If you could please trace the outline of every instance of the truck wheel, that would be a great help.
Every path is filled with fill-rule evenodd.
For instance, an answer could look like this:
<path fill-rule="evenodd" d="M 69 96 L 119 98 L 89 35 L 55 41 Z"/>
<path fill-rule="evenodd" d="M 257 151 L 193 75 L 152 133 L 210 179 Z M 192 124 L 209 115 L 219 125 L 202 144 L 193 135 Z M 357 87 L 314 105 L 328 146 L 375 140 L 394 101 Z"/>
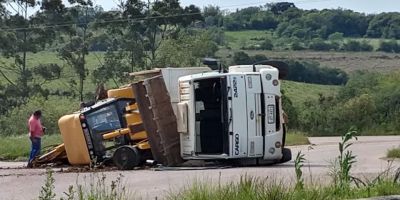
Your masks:
<path fill-rule="evenodd" d="M 114 152 L 113 157 L 113 161 L 116 167 L 120 170 L 131 170 L 135 167 L 139 166 L 141 160 L 141 156 L 139 151 L 136 147 L 128 146 L 121 146 Z"/>
<path fill-rule="evenodd" d="M 280 163 L 284 163 L 290 161 L 292 159 L 292 155 L 291 150 L 287 148 L 283 148 L 282 151 L 282 155 L 283 153 L 282 160 L 281 158 Z"/>

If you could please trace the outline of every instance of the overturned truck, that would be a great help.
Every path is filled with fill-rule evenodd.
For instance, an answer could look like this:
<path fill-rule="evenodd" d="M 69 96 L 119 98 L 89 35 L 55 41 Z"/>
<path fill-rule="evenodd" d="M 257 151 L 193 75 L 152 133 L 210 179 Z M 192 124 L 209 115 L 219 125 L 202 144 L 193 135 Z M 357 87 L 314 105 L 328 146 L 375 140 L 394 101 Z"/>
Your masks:
<path fill-rule="evenodd" d="M 60 145 L 51 151 L 35 160 L 37 164 L 66 160 L 73 165 L 86 165 L 104 163 L 112 163 L 120 169 L 132 169 L 143 164 L 147 160 L 154 160 L 158 163 L 167 166 L 180 166 L 187 160 L 210 160 L 243 165 L 258 165 L 280 163 L 291 160 L 291 151 L 285 147 L 285 136 L 286 132 L 283 114 L 279 78 L 286 72 L 281 69 L 281 75 L 274 62 L 269 65 L 252 65 L 230 66 L 228 72 L 218 71 L 211 71 L 208 67 L 192 68 L 170 68 L 134 73 L 135 76 L 148 76 L 143 80 L 122 88 L 108 91 L 108 98 L 72 114 L 64 116 L 58 121 L 64 144 Z"/>

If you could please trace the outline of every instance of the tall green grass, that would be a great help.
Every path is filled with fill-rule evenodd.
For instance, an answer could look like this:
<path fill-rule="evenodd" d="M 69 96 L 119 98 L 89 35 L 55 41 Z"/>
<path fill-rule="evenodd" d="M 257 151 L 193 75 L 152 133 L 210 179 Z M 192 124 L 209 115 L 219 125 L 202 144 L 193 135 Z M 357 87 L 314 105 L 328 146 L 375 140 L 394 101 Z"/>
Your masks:
<path fill-rule="evenodd" d="M 225 34 L 225 38 L 228 45 L 233 49 L 237 50 L 244 46 L 254 45 L 255 44 L 259 43 L 261 42 L 255 40 L 255 39 L 259 40 L 263 40 L 265 38 L 270 38 L 272 37 L 272 33 L 267 31 L 251 30 L 248 30 L 244 31 L 226 31 Z"/>
<path fill-rule="evenodd" d="M 303 154 L 300 151 L 295 158 L 295 166 L 296 180 L 295 184 L 277 180 L 278 179 L 259 178 L 245 175 L 241 177 L 237 183 L 233 181 L 226 184 L 203 182 L 196 182 L 180 191 L 176 192 L 171 192 L 167 199 L 174 200 L 205 200 L 209 199 L 218 200 L 223 200 L 227 199 L 232 200 L 287 200 L 310 199 L 314 200 L 337 199 L 353 199 L 400 194 L 400 168 L 392 175 L 390 175 L 390 169 L 381 174 L 371 181 L 358 179 L 354 177 L 350 174 L 350 170 L 356 162 L 356 156 L 352 154 L 352 151 L 348 149 L 352 144 L 352 139 L 358 139 L 355 137 L 356 131 L 350 131 L 342 136 L 342 140 L 339 144 L 339 154 L 336 159 L 339 169 L 333 167 L 331 175 L 334 181 L 326 185 L 314 185 L 316 184 L 305 185 L 302 169 L 305 159 Z"/>
<path fill-rule="evenodd" d="M 0 141 L 0 160 L 14 160 L 23 161 L 27 160 L 30 152 L 31 144 L 31 143 L 27 134 L 26 135 L 12 136 L 7 136 L 3 137 Z M 62 143 L 61 142 L 61 137 L 58 133 L 53 135 L 45 135 L 42 139 L 42 154 L 46 147 Z"/>
<path fill-rule="evenodd" d="M 318 100 L 320 94 L 324 96 L 332 96 L 336 95 L 341 87 L 342 86 L 325 85 L 313 84 L 296 82 L 292 81 L 283 81 L 282 86 L 282 88 L 293 103 L 295 107 L 304 107 L 304 103 L 307 101 L 314 100 Z"/>
<path fill-rule="evenodd" d="M 53 200 L 57 199 L 56 196 L 64 196 L 59 199 L 62 200 L 128 200 L 135 199 L 135 197 L 123 183 L 123 175 L 119 174 L 115 179 L 108 181 L 107 177 L 103 174 L 93 173 L 83 177 L 83 181 L 79 181 L 79 175 L 77 176 L 76 185 L 69 185 L 68 191 L 66 191 L 62 194 L 55 194 L 55 184 L 54 173 L 51 169 L 47 169 L 45 182 L 41 189 L 38 199 L 41 200 Z"/>
<path fill-rule="evenodd" d="M 213 184 L 208 182 L 196 183 L 176 193 L 171 192 L 167 198 L 170 200 L 208 200 L 210 199 L 217 200 L 297 200 L 302 199 L 306 200 L 310 199 L 315 200 L 338 199 L 353 199 L 389 195 L 400 194 L 400 184 L 389 179 L 383 180 L 373 186 L 367 187 L 353 187 L 348 190 L 341 190 L 332 185 L 325 186 L 315 185 L 306 186 L 302 189 L 297 189 L 289 183 L 266 178 L 257 178 L 249 176 L 242 176 L 239 182 L 232 181 L 226 184 Z"/>
<path fill-rule="evenodd" d="M 400 158 L 400 147 L 398 148 L 393 148 L 388 150 L 387 155 L 388 158 Z"/>
<path fill-rule="evenodd" d="M 286 140 L 285 145 L 288 146 L 301 145 L 305 145 L 310 144 L 308 137 L 303 133 L 301 132 L 291 132 L 286 135 Z"/>

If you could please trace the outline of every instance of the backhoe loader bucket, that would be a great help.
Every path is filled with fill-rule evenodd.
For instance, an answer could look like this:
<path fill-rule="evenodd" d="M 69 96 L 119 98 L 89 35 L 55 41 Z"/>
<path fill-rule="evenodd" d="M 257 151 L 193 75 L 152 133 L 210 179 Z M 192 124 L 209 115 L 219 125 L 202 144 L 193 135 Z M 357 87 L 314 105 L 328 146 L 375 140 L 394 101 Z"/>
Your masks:
<path fill-rule="evenodd" d="M 36 166 L 49 163 L 55 163 L 61 161 L 66 161 L 67 157 L 66 153 L 65 146 L 64 144 L 60 144 L 52 150 L 39 157 L 38 157 L 33 161 L 33 165 Z"/>

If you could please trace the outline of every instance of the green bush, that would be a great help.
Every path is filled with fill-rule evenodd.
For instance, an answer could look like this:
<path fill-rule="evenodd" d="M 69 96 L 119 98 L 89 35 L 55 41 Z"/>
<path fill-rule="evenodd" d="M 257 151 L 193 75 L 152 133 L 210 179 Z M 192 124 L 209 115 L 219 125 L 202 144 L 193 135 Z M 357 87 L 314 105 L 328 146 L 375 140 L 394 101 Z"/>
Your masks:
<path fill-rule="evenodd" d="M 314 39 L 310 42 L 309 47 L 310 49 L 318 51 L 326 51 L 335 50 L 339 47 L 338 46 L 331 43 L 325 41 L 320 38 L 316 38 L 318 39 Z"/>
<path fill-rule="evenodd" d="M 310 62 L 291 60 L 286 61 L 289 66 L 289 73 L 286 79 L 289 80 L 301 82 L 321 84 L 334 85 L 338 85 L 345 84 L 348 78 L 346 73 L 343 70 L 324 67 L 320 66 L 318 62 Z"/>
<path fill-rule="evenodd" d="M 0 116 L 0 129 L 2 130 L 1 135 L 15 135 L 26 134 L 28 133 L 27 122 L 30 116 L 34 111 L 39 109 L 42 110 L 42 123 L 47 129 L 46 134 L 53 134 L 59 132 L 58 125 L 58 121 L 60 117 L 66 114 L 71 113 L 79 109 L 79 102 L 71 99 L 57 96 L 50 96 L 47 100 L 43 97 L 36 96 L 30 98 L 27 103 L 18 107 L 14 107 L 8 112 L 4 115 Z"/>
<path fill-rule="evenodd" d="M 233 64 L 242 65 L 248 64 L 252 64 L 252 59 L 249 55 L 242 51 L 238 52 L 235 52 L 233 56 Z"/>
<path fill-rule="evenodd" d="M 339 41 L 343 40 L 344 36 L 344 34 L 339 32 L 335 32 L 335 33 L 330 34 L 328 37 L 329 40 L 338 41 Z"/>
<path fill-rule="evenodd" d="M 381 41 L 378 49 L 380 51 L 392 53 L 399 53 L 400 51 L 400 46 L 396 40 L 392 40 L 390 41 Z"/>
<path fill-rule="evenodd" d="M 272 50 L 274 46 L 272 42 L 273 41 L 268 38 L 267 38 L 260 44 L 260 48 L 263 50 Z"/>
<path fill-rule="evenodd" d="M 346 51 L 371 51 L 373 50 L 373 46 L 369 44 L 366 40 L 360 41 L 362 42 L 355 40 L 350 40 L 343 44 L 343 45 L 342 49 Z"/>
<path fill-rule="evenodd" d="M 397 119 L 400 119 L 400 88 L 397 86 L 400 81 L 400 72 L 385 75 L 381 74 L 365 72 L 358 72 L 353 75 L 348 82 L 339 92 L 337 96 L 328 96 L 320 95 L 319 100 L 311 100 L 306 102 L 303 109 L 298 109 L 298 126 L 293 128 L 308 132 L 314 135 L 336 135 L 340 132 L 346 131 L 351 127 L 356 128 L 360 134 L 387 134 L 398 133 L 400 126 Z"/>
<path fill-rule="evenodd" d="M 400 158 L 400 148 L 393 148 L 389 150 L 388 149 L 387 156 L 389 158 Z"/>
<path fill-rule="evenodd" d="M 305 48 L 298 40 L 294 40 L 291 44 L 291 49 L 295 51 L 302 50 L 306 49 Z"/>

